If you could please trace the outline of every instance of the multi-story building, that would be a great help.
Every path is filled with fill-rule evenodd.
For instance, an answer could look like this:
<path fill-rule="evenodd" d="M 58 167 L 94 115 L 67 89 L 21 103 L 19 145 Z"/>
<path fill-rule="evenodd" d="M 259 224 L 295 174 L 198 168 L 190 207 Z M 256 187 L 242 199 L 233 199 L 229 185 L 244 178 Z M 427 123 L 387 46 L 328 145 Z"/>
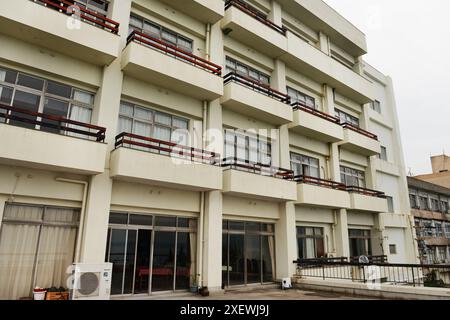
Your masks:
<path fill-rule="evenodd" d="M 444 154 L 430 157 L 432 169 L 432 173 L 420 175 L 416 176 L 418 179 L 442 186 L 446 188 L 450 188 L 450 157 Z"/>
<path fill-rule="evenodd" d="M 450 189 L 439 185 L 424 181 L 417 177 L 408 177 L 409 193 L 411 207 L 411 211 L 415 219 L 415 227 L 420 259 L 422 263 L 431 264 L 441 264 L 450 263 L 450 212 L 449 208 L 450 202 Z"/>
<path fill-rule="evenodd" d="M 0 298 L 13 299 L 29 295 L 32 287 L 65 286 L 66 271 L 71 262 L 113 263 L 112 294 L 121 296 L 184 290 L 193 284 L 208 287 L 211 292 L 237 285 L 262 284 L 294 275 L 296 258 L 331 256 L 387 255 L 391 262 L 415 262 L 416 254 L 392 80 L 362 61 L 367 50 L 365 35 L 322 1 L 314 0 L 184 0 L 35 0 L 6 0 L 0 8 L 0 214 Z"/>

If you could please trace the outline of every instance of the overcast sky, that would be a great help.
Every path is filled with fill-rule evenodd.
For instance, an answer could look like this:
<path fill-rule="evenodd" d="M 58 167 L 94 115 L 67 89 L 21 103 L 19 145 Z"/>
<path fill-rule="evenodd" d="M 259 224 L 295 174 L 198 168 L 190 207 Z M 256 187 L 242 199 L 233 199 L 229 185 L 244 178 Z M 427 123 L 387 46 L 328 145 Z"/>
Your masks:
<path fill-rule="evenodd" d="M 443 150 L 450 156 L 450 0 L 324 0 L 366 34 L 369 53 L 363 58 L 382 72 L 392 77 L 394 82 L 407 170 L 411 170 L 414 175 L 431 172 L 430 155 L 442 154 Z"/>

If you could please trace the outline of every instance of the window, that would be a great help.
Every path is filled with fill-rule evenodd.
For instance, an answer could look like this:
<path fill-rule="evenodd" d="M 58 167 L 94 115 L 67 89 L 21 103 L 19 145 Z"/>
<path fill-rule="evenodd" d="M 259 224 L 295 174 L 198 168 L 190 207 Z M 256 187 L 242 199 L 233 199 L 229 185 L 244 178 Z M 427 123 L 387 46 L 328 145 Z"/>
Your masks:
<path fill-rule="evenodd" d="M 422 210 L 429 210 L 428 199 L 427 197 L 423 196 L 419 196 L 419 208 Z"/>
<path fill-rule="evenodd" d="M 397 253 L 397 246 L 394 244 L 390 244 L 389 247 L 389 251 L 391 255 L 396 255 Z"/>
<path fill-rule="evenodd" d="M 388 212 L 390 213 L 394 213 L 394 202 L 393 197 L 389 196 L 386 196 L 386 198 L 388 206 Z"/>
<path fill-rule="evenodd" d="M 265 85 L 270 85 L 270 77 L 266 74 L 253 68 L 238 61 L 232 58 L 227 56 L 226 59 L 226 75 L 232 72 L 251 79 L 255 81 L 259 82 Z"/>
<path fill-rule="evenodd" d="M 300 103 L 301 105 L 312 109 L 316 109 L 315 98 L 314 98 L 303 93 L 297 90 L 290 87 L 287 87 L 287 93 L 290 98 L 291 98 L 291 102 L 292 104 L 296 103 Z"/>
<path fill-rule="evenodd" d="M 365 172 L 347 167 L 343 166 L 340 167 L 341 173 L 341 182 L 348 186 L 355 186 L 359 187 L 364 188 L 366 187 L 365 178 Z"/>
<path fill-rule="evenodd" d="M 259 135 L 230 129 L 225 129 L 224 150 L 225 158 L 236 158 L 239 160 L 247 161 L 251 163 L 259 163 L 270 166 L 272 161 L 271 156 L 271 145 L 267 138 Z"/>
<path fill-rule="evenodd" d="M 440 203 L 438 199 L 432 198 L 430 199 L 431 205 L 431 207 L 432 211 L 439 212 L 440 210 Z"/>
<path fill-rule="evenodd" d="M 193 40 L 186 37 L 159 25 L 155 23 L 135 15 L 131 15 L 130 19 L 129 32 L 130 34 L 133 30 L 144 33 L 159 40 L 161 40 L 184 51 L 191 53 L 193 52 Z"/>
<path fill-rule="evenodd" d="M 423 237 L 434 237 L 435 233 L 435 228 L 431 220 L 422 220 L 422 233 Z"/>
<path fill-rule="evenodd" d="M 386 161 L 388 161 L 387 152 L 387 148 L 383 146 L 381 146 L 381 153 L 378 155 L 379 159 Z"/>
<path fill-rule="evenodd" d="M 320 258 L 325 256 L 324 239 L 324 233 L 323 228 L 309 227 L 297 227 L 298 258 L 305 259 Z"/>
<path fill-rule="evenodd" d="M 377 112 L 380 113 L 381 113 L 381 103 L 378 101 L 376 100 L 374 101 L 370 104 L 372 109 Z"/>
<path fill-rule="evenodd" d="M 0 68 L 0 99 L 3 103 L 30 111 L 43 113 L 47 115 L 67 117 L 66 118 L 84 123 L 90 123 L 94 101 L 94 93 L 89 92 L 56 82 L 28 75 L 23 73 Z M 31 123 L 25 123 L 21 121 L 10 120 L 9 124 L 28 128 L 37 129 L 48 132 L 59 133 L 59 128 L 43 127 L 39 128 L 38 126 Z M 36 116 L 27 116 L 13 112 L 11 114 L 34 121 L 38 120 Z M 50 125 L 58 123 L 52 120 L 43 119 L 42 122 Z M 69 134 L 73 136 L 77 136 L 77 134 Z M 76 129 L 76 126 L 71 126 Z"/>
<path fill-rule="evenodd" d="M 293 170 L 295 176 L 305 176 L 317 178 L 320 178 L 319 159 L 314 158 L 291 152 L 291 170 Z"/>
<path fill-rule="evenodd" d="M 441 212 L 446 213 L 450 212 L 449 211 L 449 204 L 447 200 L 441 200 Z"/>
<path fill-rule="evenodd" d="M 350 253 L 351 257 L 358 257 L 362 255 L 371 256 L 371 237 L 370 230 L 349 229 L 349 233 Z"/>
<path fill-rule="evenodd" d="M 445 263 L 447 251 L 447 248 L 444 246 L 438 246 L 437 249 L 437 259 L 436 263 Z"/>
<path fill-rule="evenodd" d="M 443 234 L 442 223 L 440 222 L 436 222 L 434 223 L 435 227 L 435 237 L 440 238 L 438 237 L 442 237 L 444 236 Z"/>
<path fill-rule="evenodd" d="M 174 116 L 161 112 L 124 102 L 121 101 L 118 128 L 118 134 L 125 132 L 156 139 L 168 142 L 172 142 L 181 145 L 189 145 L 189 135 L 188 131 L 189 121 L 186 119 Z"/>
<path fill-rule="evenodd" d="M 338 109 L 335 109 L 335 115 L 340 119 L 341 123 L 347 123 L 352 125 L 356 127 L 360 127 L 359 119 L 358 118 L 351 115 Z"/>
<path fill-rule="evenodd" d="M 415 209 L 419 207 L 418 204 L 417 200 L 417 196 L 413 194 L 411 194 L 409 195 L 410 199 L 410 204 L 412 209 L 413 208 Z"/>
<path fill-rule="evenodd" d="M 445 236 L 446 238 L 450 238 L 450 223 L 448 222 L 446 223 L 445 224 Z"/>

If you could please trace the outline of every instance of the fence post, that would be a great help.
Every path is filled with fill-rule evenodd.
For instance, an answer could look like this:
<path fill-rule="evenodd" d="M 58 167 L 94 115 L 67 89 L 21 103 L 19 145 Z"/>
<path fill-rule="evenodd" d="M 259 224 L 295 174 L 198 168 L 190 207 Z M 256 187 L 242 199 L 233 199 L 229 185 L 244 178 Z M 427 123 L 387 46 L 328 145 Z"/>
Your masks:
<path fill-rule="evenodd" d="M 411 267 L 412 271 L 412 277 L 413 283 L 413 287 L 415 287 L 415 283 L 414 272 L 414 267 Z"/>
<path fill-rule="evenodd" d="M 323 280 L 327 279 L 325 277 L 325 267 L 326 266 L 322 265 L 322 270 Z"/>

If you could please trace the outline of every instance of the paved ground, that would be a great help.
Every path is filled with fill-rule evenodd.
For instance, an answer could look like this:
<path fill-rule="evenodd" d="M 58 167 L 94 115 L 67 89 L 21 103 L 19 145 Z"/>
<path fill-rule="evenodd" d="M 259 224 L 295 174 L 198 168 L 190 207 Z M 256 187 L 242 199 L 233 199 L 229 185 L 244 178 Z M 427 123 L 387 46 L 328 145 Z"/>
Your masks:
<path fill-rule="evenodd" d="M 366 300 L 369 298 L 363 297 L 346 296 L 338 293 L 334 293 L 310 291 L 295 289 L 285 290 L 283 291 L 277 288 L 271 287 L 262 289 L 244 290 L 238 290 L 228 291 L 223 294 L 206 297 L 202 297 L 198 295 L 184 294 L 160 295 L 162 296 L 156 295 L 148 297 L 140 297 L 140 299 L 165 300 Z M 137 297 L 132 299 L 138 299 Z"/>

